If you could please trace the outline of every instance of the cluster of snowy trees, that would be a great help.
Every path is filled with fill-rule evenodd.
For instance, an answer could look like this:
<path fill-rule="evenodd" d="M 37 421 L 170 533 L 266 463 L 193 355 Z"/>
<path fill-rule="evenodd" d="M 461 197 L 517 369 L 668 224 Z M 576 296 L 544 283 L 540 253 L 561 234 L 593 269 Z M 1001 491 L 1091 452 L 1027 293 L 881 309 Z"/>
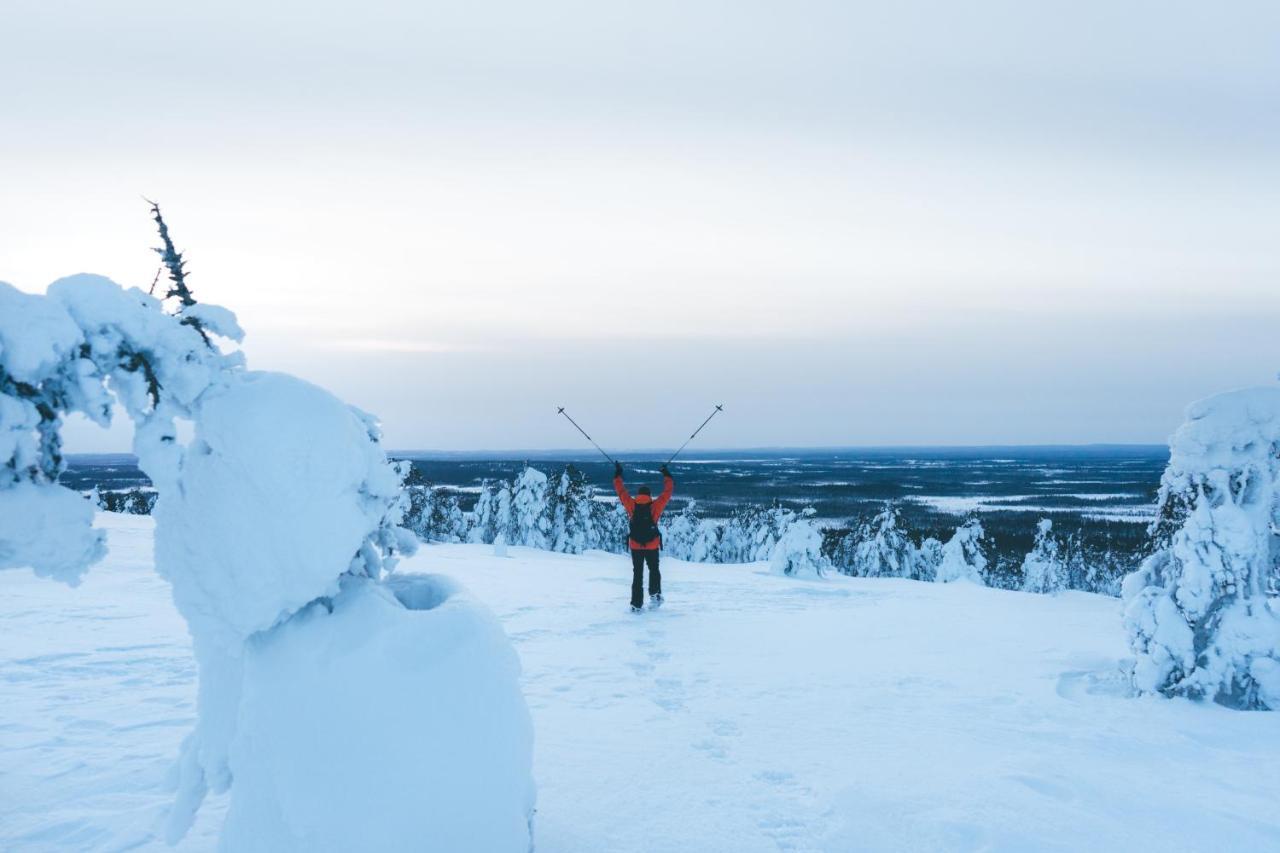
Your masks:
<path fill-rule="evenodd" d="M 552 478 L 528 465 L 513 480 L 483 481 L 472 511 L 463 511 L 459 497 L 422 480 L 414 471 L 405 483 L 411 505 L 406 515 L 406 524 L 424 541 L 518 545 L 566 553 L 579 553 L 593 549 L 619 552 L 624 550 L 628 525 L 626 515 L 616 500 L 598 501 L 593 488 L 575 466 L 569 465 Z"/>
<path fill-rule="evenodd" d="M 1050 594 L 1072 587 L 1112 593 L 1080 559 L 1081 551 L 1055 536 L 1050 519 L 1038 524 L 1034 545 L 1021 564 L 1021 571 L 1011 580 L 996 572 L 983 526 L 977 518 L 966 519 L 945 542 L 929 536 L 916 545 L 902 524 L 900 510 L 891 504 L 846 535 L 831 541 L 815 523 L 812 509 L 794 510 L 780 504 L 744 507 L 726 519 L 702 518 L 695 500 L 665 515 L 660 522 L 664 551 L 672 557 L 693 562 L 726 563 L 770 562 L 781 574 L 820 575 L 830 570 L 861 577 L 897 577 L 925 581 L 965 581 Z M 573 464 L 550 476 L 527 465 L 513 480 L 483 481 L 473 509 L 465 512 L 458 494 L 437 488 L 411 473 L 407 486 L 411 500 L 405 523 L 425 541 L 519 545 L 567 553 L 596 549 L 614 552 L 626 551 L 627 517 L 611 493 L 600 495 Z"/>
<path fill-rule="evenodd" d="M 405 524 L 425 541 L 518 545 L 566 553 L 600 550 L 618 553 L 625 552 L 629 519 L 611 491 L 601 496 L 574 465 L 570 465 L 551 476 L 527 465 L 513 480 L 483 481 L 472 511 L 464 511 L 458 495 L 435 487 L 411 473 L 406 486 L 411 500 Z M 701 518 L 692 500 L 679 511 L 666 513 L 660 522 L 664 551 L 674 557 L 695 562 L 739 563 L 771 560 L 779 543 L 787 539 L 791 558 L 780 571 L 789 574 L 820 574 L 829 567 L 829 560 L 821 553 L 822 535 L 811 519 L 812 510 L 798 512 L 780 505 L 745 508 L 726 520 Z"/>
<path fill-rule="evenodd" d="M 899 577 L 925 581 L 949 582 L 963 580 L 996 587 L 1051 594 L 1070 588 L 1116 595 L 1118 574 L 1103 555 L 1083 549 L 1078 535 L 1062 537 L 1057 534 L 1050 519 L 1039 520 L 1032 547 L 1016 564 L 996 560 L 987 533 L 978 517 L 967 518 L 945 541 L 929 536 L 916 544 L 904 528 L 898 508 L 889 503 L 879 513 L 829 545 L 833 562 L 840 572 L 861 577 Z"/>
<path fill-rule="evenodd" d="M 108 512 L 139 515 L 150 515 L 153 511 L 159 494 L 153 489 L 136 487 L 127 489 L 92 490 L 88 495 L 89 501 L 99 509 Z"/>
<path fill-rule="evenodd" d="M 483 480 L 472 511 L 464 511 L 458 495 L 425 482 L 414 473 L 406 480 L 411 502 L 405 523 L 425 541 L 520 545 L 565 553 L 578 553 L 593 549 L 620 553 L 625 551 L 629 519 L 611 492 L 600 494 L 572 464 L 550 476 L 528 465 L 512 480 Z M 734 563 L 768 560 L 785 531 L 804 515 L 780 506 L 747 508 L 725 521 L 699 518 L 695 502 L 688 502 L 681 511 L 667 513 L 660 522 L 664 551 L 675 557 L 692 561 Z"/>

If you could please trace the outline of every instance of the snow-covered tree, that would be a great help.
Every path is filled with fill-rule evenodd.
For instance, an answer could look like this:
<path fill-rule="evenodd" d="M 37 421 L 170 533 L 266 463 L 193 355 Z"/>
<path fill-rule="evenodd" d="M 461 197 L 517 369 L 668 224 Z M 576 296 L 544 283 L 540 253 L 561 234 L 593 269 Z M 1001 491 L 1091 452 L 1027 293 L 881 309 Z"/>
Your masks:
<path fill-rule="evenodd" d="M 693 560 L 694 543 L 698 540 L 701 523 L 695 500 L 689 500 L 678 513 L 664 515 L 661 521 L 663 548 L 671 556 L 684 560 Z"/>
<path fill-rule="evenodd" d="M 469 525 L 467 515 L 463 512 L 457 495 L 438 493 L 437 498 L 433 503 L 433 510 L 430 527 L 438 541 L 455 543 L 466 541 L 469 533 Z"/>
<path fill-rule="evenodd" d="M 1021 568 L 1023 577 L 1022 590 L 1029 592 L 1055 594 L 1065 588 L 1066 569 L 1058 540 L 1052 533 L 1052 520 L 1046 518 L 1039 520 L 1032 550 L 1025 556 Z"/>
<path fill-rule="evenodd" d="M 153 489 L 145 488 L 115 489 L 101 490 L 96 487 L 90 495 L 90 501 L 100 509 L 109 512 L 139 515 L 149 515 L 152 511 L 158 495 Z"/>
<path fill-rule="evenodd" d="M 1133 677 L 1139 691 L 1212 699 L 1231 707 L 1280 709 L 1280 601 L 1277 597 L 1277 581 L 1280 577 L 1280 388 L 1253 388 L 1221 394 L 1193 404 L 1170 443 L 1171 458 L 1161 480 L 1157 520 L 1150 528 L 1155 552 L 1124 582 L 1125 624 L 1136 659 Z"/>
<path fill-rule="evenodd" d="M 595 528 L 595 512 L 592 488 L 580 470 L 570 463 L 560 475 L 551 498 L 550 515 L 550 533 L 551 551 L 576 554 L 597 546 L 597 536 Z"/>
<path fill-rule="evenodd" d="M 795 513 L 776 501 L 770 507 L 750 506 L 736 511 L 726 524 L 720 539 L 719 558 L 721 562 L 755 562 L 768 560 L 788 527 L 797 517 Z"/>
<path fill-rule="evenodd" d="M 594 527 L 596 534 L 596 548 L 616 553 L 624 553 L 628 550 L 629 518 L 621 504 L 615 500 L 608 501 L 595 501 L 593 505 L 594 517 Z"/>
<path fill-rule="evenodd" d="M 899 510 L 891 504 L 886 504 L 882 511 L 855 532 L 853 546 L 847 553 L 845 566 L 847 573 L 864 577 L 890 577 L 919 578 L 920 573 L 916 563 L 916 550 L 901 527 Z"/>
<path fill-rule="evenodd" d="M 76 411 L 105 426 L 118 405 L 135 423 L 134 452 L 160 496 L 155 506 L 155 562 L 189 628 L 199 672 L 196 730 L 183 742 L 165 835 L 172 844 L 184 836 L 207 792 L 231 792 L 221 845 L 227 849 L 313 850 L 317 838 L 336 849 L 360 849 L 376 836 L 384 846 L 528 850 L 532 803 L 531 736 L 514 654 L 492 617 L 439 579 L 417 577 L 392 585 L 385 575 L 417 542 L 402 526 L 404 465 L 387 461 L 375 420 L 313 385 L 283 374 L 244 371 L 242 354 L 221 352 L 220 341 L 242 336 L 230 311 L 196 302 L 157 208 L 170 287 L 162 300 L 89 274 L 59 280 L 38 297 L 0 283 L 0 569 L 23 567 L 72 583 L 104 552 L 104 536 L 92 528 L 93 504 L 55 482 L 63 467 L 60 431 L 63 415 Z M 460 777 L 484 779 L 485 796 L 458 794 Z M 406 610 L 427 610 L 447 599 L 453 606 L 445 620 Z M 176 428 L 179 418 L 192 424 L 189 441 Z M 415 648 L 415 655 L 387 655 L 386 648 Z"/>
<path fill-rule="evenodd" d="M 504 480 L 499 483 L 495 490 L 493 504 L 493 541 L 496 545 L 500 539 L 503 546 L 511 544 L 515 541 L 516 533 L 516 521 L 513 509 L 512 490 L 511 484 Z"/>
<path fill-rule="evenodd" d="M 726 562 L 720 558 L 721 551 L 721 541 L 724 531 L 724 526 L 715 520 L 705 519 L 700 522 L 695 539 L 691 542 L 689 560 L 695 562 Z"/>
<path fill-rule="evenodd" d="M 791 522 L 772 550 L 769 562 L 771 570 L 775 573 L 791 576 L 822 577 L 830 567 L 830 562 L 822 552 L 823 536 L 809 514 Z"/>
<path fill-rule="evenodd" d="M 940 559 L 935 571 L 935 581 L 940 582 L 969 581 L 984 586 L 983 572 L 989 563 L 984 549 L 985 532 L 977 517 L 969 519 L 957 529 L 954 535 L 941 549 Z"/>
<path fill-rule="evenodd" d="M 943 544 L 937 539 L 933 537 L 927 537 L 921 543 L 916 553 L 915 564 L 918 580 L 927 581 L 936 581 L 937 571 L 943 559 Z"/>
<path fill-rule="evenodd" d="M 475 506 L 472 513 L 472 520 L 469 526 L 467 541 L 474 544 L 487 543 L 492 543 L 496 535 L 496 521 L 495 512 L 496 506 L 494 490 L 492 484 L 488 479 L 483 479 Z"/>
<path fill-rule="evenodd" d="M 527 464 L 515 482 L 512 500 L 513 537 L 509 543 L 547 550 L 551 544 L 548 514 L 548 477 Z"/>
<path fill-rule="evenodd" d="M 410 504 L 405 516 L 405 525 L 424 541 L 457 543 L 467 540 L 470 529 L 468 516 L 463 512 L 457 496 L 450 494 L 419 476 L 415 469 L 411 474 L 411 483 L 405 487 Z"/>
<path fill-rule="evenodd" d="M 105 551 L 105 534 L 92 529 L 93 505 L 56 482 L 64 467 L 60 432 L 63 416 L 76 411 L 99 425 L 108 426 L 117 403 L 136 424 L 135 449 L 143 465 L 169 465 L 177 458 L 176 419 L 194 417 L 203 396 L 223 386 L 244 361 L 238 353 L 226 355 L 205 340 L 211 334 L 238 340 L 242 334 L 229 311 L 199 304 L 177 306 L 174 313 L 165 312 L 163 302 L 136 289 L 126 291 L 100 276 L 78 275 L 56 281 L 43 296 L 27 294 L 0 282 L 0 568 L 30 566 L 39 574 L 74 583 Z"/>

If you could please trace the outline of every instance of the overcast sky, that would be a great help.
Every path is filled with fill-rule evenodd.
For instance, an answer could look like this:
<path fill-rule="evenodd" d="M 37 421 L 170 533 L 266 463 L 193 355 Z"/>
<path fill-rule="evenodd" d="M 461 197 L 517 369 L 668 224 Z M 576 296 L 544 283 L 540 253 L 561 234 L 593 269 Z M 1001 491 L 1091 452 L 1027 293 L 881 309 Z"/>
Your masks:
<path fill-rule="evenodd" d="M 64 2 L 5 0 L 0 18 L 0 279 L 35 292 L 59 276 L 87 270 L 146 287 L 155 273 L 154 238 L 141 194 L 159 200 L 190 263 L 196 296 L 238 312 L 251 367 L 292 371 L 381 416 L 391 447 L 453 449 L 571 447 L 579 442 L 554 410 L 563 404 L 608 447 L 677 445 L 717 401 L 727 408 L 706 434 L 707 446 L 1163 442 L 1191 399 L 1240 385 L 1273 382 L 1280 360 L 1280 6 L 1275 0 L 1003 2 L 359 2 Z M 125 449 L 129 432 L 75 425 L 72 450 Z"/>

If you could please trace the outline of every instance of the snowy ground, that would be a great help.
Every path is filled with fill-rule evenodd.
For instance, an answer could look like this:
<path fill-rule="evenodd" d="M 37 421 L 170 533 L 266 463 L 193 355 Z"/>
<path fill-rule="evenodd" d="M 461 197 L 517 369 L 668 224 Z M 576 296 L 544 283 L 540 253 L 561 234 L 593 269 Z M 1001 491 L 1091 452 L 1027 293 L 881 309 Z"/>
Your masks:
<path fill-rule="evenodd" d="M 1116 600 L 1076 593 L 1050 598 L 970 587 L 840 578 L 808 582 L 770 576 L 759 566 L 707 566 L 664 561 L 668 604 L 636 617 L 626 612 L 629 562 L 602 553 L 573 557 L 516 549 L 504 560 L 482 546 L 429 546 L 406 569 L 453 574 L 498 613 L 524 662 L 526 693 L 535 721 L 539 853 L 825 850 L 1280 850 L 1280 713 L 1240 713 L 1178 701 L 1128 698 L 1115 672 L 1124 649 Z M 112 554 L 75 590 L 20 572 L 0 573 L 0 850 L 164 848 L 153 833 L 167 795 L 162 780 L 194 713 L 194 667 L 184 626 L 150 565 L 150 518 L 103 515 Z M 213 797 L 180 850 L 211 850 L 226 804 Z"/>

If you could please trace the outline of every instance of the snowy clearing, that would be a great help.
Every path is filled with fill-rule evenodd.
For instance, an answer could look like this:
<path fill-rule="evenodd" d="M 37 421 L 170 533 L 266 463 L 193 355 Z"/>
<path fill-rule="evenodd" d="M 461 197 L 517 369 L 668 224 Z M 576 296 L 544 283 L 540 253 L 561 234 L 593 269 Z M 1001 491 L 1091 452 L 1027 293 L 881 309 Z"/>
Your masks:
<path fill-rule="evenodd" d="M 1156 698 L 1130 698 L 1118 668 L 1126 652 L 1117 600 L 1081 593 L 1049 597 L 950 584 L 838 577 L 808 582 L 769 574 L 765 565 L 720 566 L 664 560 L 665 607 L 636 617 L 626 612 L 629 560 L 596 552 L 577 557 L 519 548 L 498 559 L 487 545 L 430 545 L 401 568 L 451 574 L 496 612 L 524 662 L 523 687 L 534 717 L 538 853 L 605 851 L 1104 850 L 1280 849 L 1280 716 Z M 75 590 L 19 571 L 0 576 L 0 849 L 165 849 L 160 840 L 167 771 L 194 719 L 195 667 L 185 626 L 151 564 L 151 519 L 101 514 L 111 552 Z M 225 797 L 212 797 L 178 850 L 213 850 L 225 808 Z"/>

